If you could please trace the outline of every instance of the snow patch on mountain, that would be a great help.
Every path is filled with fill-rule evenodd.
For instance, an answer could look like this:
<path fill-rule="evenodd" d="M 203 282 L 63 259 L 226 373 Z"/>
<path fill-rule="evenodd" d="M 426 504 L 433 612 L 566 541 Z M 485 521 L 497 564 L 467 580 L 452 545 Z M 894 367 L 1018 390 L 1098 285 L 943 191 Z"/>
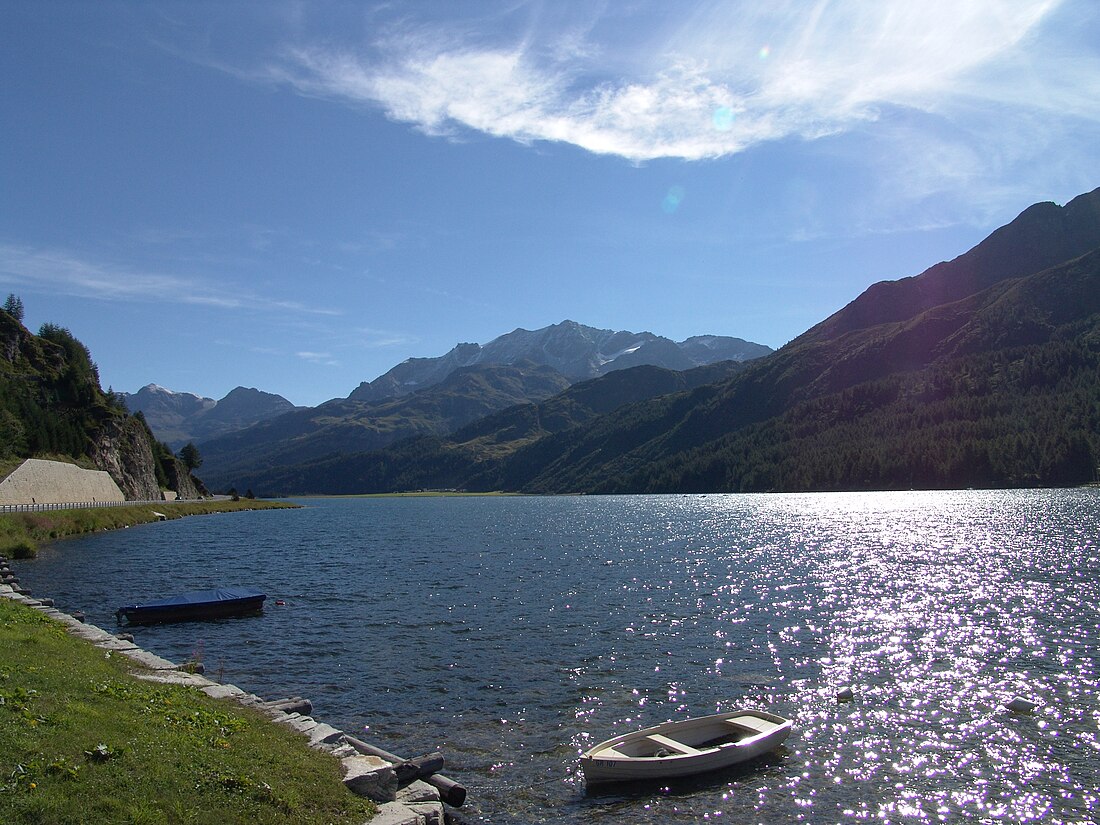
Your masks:
<path fill-rule="evenodd" d="M 771 348 L 735 338 L 710 335 L 693 337 L 679 343 L 649 332 L 639 333 L 592 328 L 567 319 L 560 323 L 536 330 L 516 329 L 485 344 L 462 343 L 441 357 L 407 359 L 373 381 L 364 381 L 347 397 L 352 400 L 373 401 L 402 396 L 441 382 L 456 369 L 469 366 L 512 365 L 524 361 L 551 367 L 574 382 L 597 377 L 613 370 L 648 364 L 678 370 L 729 360 L 745 361 L 771 353 Z"/>

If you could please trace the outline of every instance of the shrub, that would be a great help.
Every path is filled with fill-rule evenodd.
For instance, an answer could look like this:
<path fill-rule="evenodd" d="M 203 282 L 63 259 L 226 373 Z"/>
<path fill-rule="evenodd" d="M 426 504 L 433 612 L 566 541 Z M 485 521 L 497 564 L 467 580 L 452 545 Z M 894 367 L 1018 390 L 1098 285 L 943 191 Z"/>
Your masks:
<path fill-rule="evenodd" d="M 4 554 L 9 556 L 14 559 L 31 559 L 37 557 L 37 548 L 35 544 L 26 538 L 12 540 L 3 550 Z"/>

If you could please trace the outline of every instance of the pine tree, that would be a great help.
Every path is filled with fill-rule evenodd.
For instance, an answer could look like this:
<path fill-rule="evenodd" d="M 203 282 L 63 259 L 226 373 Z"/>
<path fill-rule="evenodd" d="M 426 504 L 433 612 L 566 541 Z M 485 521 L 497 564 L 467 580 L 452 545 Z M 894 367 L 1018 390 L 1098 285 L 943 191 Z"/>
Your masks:
<path fill-rule="evenodd" d="M 24 306 L 22 300 L 14 294 L 9 294 L 3 306 L 3 310 L 13 317 L 22 324 L 24 317 Z"/>

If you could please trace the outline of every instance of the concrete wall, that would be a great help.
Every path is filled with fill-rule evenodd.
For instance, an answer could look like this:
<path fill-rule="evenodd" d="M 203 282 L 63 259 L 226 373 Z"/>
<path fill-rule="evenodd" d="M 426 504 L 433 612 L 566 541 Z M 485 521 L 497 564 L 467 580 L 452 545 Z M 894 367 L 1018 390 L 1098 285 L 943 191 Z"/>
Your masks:
<path fill-rule="evenodd" d="M 0 504 L 37 504 L 83 502 L 121 502 L 125 500 L 122 492 L 107 472 L 87 470 L 69 464 L 29 458 L 0 484 Z"/>

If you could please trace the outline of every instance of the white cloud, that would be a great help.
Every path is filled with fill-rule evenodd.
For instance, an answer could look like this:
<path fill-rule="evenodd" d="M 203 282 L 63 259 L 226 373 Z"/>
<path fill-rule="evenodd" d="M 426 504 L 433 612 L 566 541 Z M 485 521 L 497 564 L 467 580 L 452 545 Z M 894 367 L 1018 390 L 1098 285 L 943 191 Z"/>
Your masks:
<path fill-rule="evenodd" d="M 325 366 L 339 366 L 339 362 L 334 359 L 331 353 L 323 352 L 300 351 L 296 353 L 297 357 L 308 362 Z"/>
<path fill-rule="evenodd" d="M 466 129 L 523 142 L 558 141 L 640 162 L 662 157 L 701 159 L 731 155 L 763 142 L 789 138 L 811 139 L 842 132 L 878 118 L 886 107 L 904 107 L 952 118 L 981 100 L 1032 109 L 1051 107 L 1099 121 L 1097 58 L 1054 61 L 1036 70 L 1023 47 L 1060 4 L 1060 0 L 907 0 L 747 3 L 716 1 L 684 6 L 654 22 L 621 14 L 601 29 L 588 16 L 581 25 L 555 18 L 551 28 L 531 26 L 499 43 L 472 27 L 449 28 L 438 22 L 389 34 L 365 50 L 299 47 L 268 75 L 307 94 L 381 107 L 388 116 L 434 135 L 454 134 Z"/>
<path fill-rule="evenodd" d="M 407 346 L 420 343 L 419 337 L 408 333 L 363 327 L 356 330 L 359 345 L 365 349 L 387 349 Z"/>
<path fill-rule="evenodd" d="M 109 301 L 133 301 L 204 306 L 217 309 L 252 309 L 261 311 L 329 316 L 339 315 L 339 311 L 311 307 L 292 301 L 282 301 L 253 294 L 229 284 L 211 286 L 200 278 L 140 270 L 86 259 L 63 250 L 35 248 L 0 243 L 0 281 L 82 298 Z"/>

